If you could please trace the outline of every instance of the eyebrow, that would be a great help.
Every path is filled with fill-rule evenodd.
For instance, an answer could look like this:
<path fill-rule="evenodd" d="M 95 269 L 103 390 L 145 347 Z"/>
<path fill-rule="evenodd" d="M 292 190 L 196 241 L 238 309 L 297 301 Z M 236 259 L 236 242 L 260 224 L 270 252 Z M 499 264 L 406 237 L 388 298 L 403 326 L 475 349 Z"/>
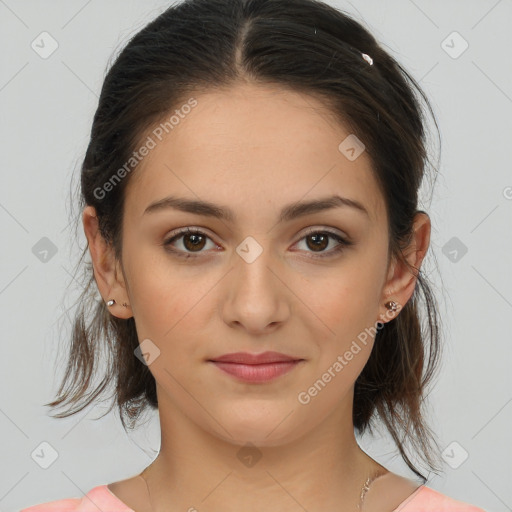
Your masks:
<path fill-rule="evenodd" d="M 195 200 L 173 196 L 169 196 L 150 204 L 145 210 L 143 215 L 164 210 L 169 208 L 189 213 L 216 218 L 230 222 L 234 222 L 235 218 L 234 212 L 227 207 L 214 204 L 210 202 L 201 200 Z M 337 195 L 331 196 L 305 202 L 297 202 L 287 205 L 281 210 L 278 221 L 281 222 L 286 222 L 296 218 L 340 207 L 350 207 L 363 214 L 369 218 L 369 214 L 366 208 L 358 201 Z"/>

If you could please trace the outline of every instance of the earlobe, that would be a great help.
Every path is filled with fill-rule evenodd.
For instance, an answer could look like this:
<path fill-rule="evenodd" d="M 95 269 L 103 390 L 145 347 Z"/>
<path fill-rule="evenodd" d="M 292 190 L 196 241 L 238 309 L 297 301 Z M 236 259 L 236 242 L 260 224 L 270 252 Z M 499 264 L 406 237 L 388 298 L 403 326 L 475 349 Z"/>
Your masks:
<path fill-rule="evenodd" d="M 107 307 L 111 307 L 115 305 L 116 303 L 115 299 L 111 299 L 106 302 Z M 130 307 L 130 305 L 123 301 L 122 306 L 126 308 Z"/>
<path fill-rule="evenodd" d="M 112 313 L 116 316 L 122 318 L 129 318 L 132 316 L 125 285 L 123 279 L 118 279 L 117 262 L 112 245 L 107 242 L 101 234 L 95 208 L 91 206 L 84 208 L 82 219 L 84 230 L 88 242 L 88 246 L 92 262 L 95 280 L 100 294 Z M 117 298 L 111 302 L 115 296 Z"/>

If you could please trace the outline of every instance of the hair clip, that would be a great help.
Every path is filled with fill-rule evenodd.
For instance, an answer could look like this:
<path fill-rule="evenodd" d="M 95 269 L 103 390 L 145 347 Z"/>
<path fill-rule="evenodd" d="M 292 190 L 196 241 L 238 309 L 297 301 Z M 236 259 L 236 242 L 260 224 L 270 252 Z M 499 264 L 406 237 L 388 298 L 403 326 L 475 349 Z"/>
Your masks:
<path fill-rule="evenodd" d="M 369 63 L 371 65 L 373 65 L 373 60 L 368 54 L 364 53 L 362 53 L 362 55 L 363 59 Z"/>

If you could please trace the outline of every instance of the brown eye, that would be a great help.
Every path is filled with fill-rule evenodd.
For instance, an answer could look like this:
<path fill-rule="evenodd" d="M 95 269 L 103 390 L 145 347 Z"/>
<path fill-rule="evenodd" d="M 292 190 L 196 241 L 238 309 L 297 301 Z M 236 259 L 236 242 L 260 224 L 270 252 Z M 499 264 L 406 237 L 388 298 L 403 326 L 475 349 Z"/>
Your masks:
<path fill-rule="evenodd" d="M 198 229 L 185 228 L 162 243 L 168 251 L 180 257 L 190 258 L 199 257 L 202 253 L 206 252 L 205 247 L 208 241 L 212 242 L 213 248 L 217 248 L 208 235 Z M 320 231 L 318 230 L 307 233 L 299 242 L 305 240 L 306 252 L 313 253 L 310 258 L 325 258 L 334 256 L 346 247 L 353 245 L 353 242 L 348 241 L 336 233 L 326 230 Z M 337 244 L 332 249 L 326 250 L 333 239 Z M 182 247 L 178 246 L 180 241 Z"/>
<path fill-rule="evenodd" d="M 165 241 L 163 244 L 167 250 L 180 256 L 188 257 L 196 255 L 191 253 L 198 253 L 205 252 L 204 249 L 207 242 L 210 238 L 204 233 L 198 230 L 188 228 L 181 231 Z M 183 248 L 179 247 L 177 248 L 173 245 L 180 240 Z"/>
<path fill-rule="evenodd" d="M 315 231 L 311 231 L 304 236 L 300 241 L 301 242 L 305 239 L 306 252 L 315 253 L 310 256 L 312 258 L 326 258 L 334 256 L 347 247 L 353 245 L 353 243 L 343 238 L 337 233 L 326 230 L 319 230 Z M 330 250 L 326 250 L 331 240 L 334 240 L 337 244 Z"/>

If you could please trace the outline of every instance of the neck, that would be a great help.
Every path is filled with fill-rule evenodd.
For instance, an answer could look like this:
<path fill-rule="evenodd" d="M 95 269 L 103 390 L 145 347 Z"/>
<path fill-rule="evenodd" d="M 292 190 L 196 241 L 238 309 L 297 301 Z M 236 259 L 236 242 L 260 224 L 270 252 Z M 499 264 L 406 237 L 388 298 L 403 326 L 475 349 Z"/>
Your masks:
<path fill-rule="evenodd" d="M 247 512 L 266 511 L 295 512 L 298 505 L 306 510 L 335 510 L 339 512 L 355 512 L 371 479 L 388 471 L 361 450 L 356 441 L 352 424 L 351 397 L 347 399 L 348 407 L 340 405 L 328 419 L 302 437 L 287 442 L 277 436 L 278 426 L 270 439 L 268 432 L 260 438 L 253 436 L 249 442 L 234 442 L 227 433 L 225 439 L 207 432 L 190 419 L 180 414 L 177 408 L 162 406 L 159 396 L 160 419 L 162 436 L 159 455 L 144 473 L 149 489 L 152 511 L 207 509 L 211 512 L 223 512 L 227 509 L 242 509 Z M 248 496 L 259 498 L 249 502 Z"/>

